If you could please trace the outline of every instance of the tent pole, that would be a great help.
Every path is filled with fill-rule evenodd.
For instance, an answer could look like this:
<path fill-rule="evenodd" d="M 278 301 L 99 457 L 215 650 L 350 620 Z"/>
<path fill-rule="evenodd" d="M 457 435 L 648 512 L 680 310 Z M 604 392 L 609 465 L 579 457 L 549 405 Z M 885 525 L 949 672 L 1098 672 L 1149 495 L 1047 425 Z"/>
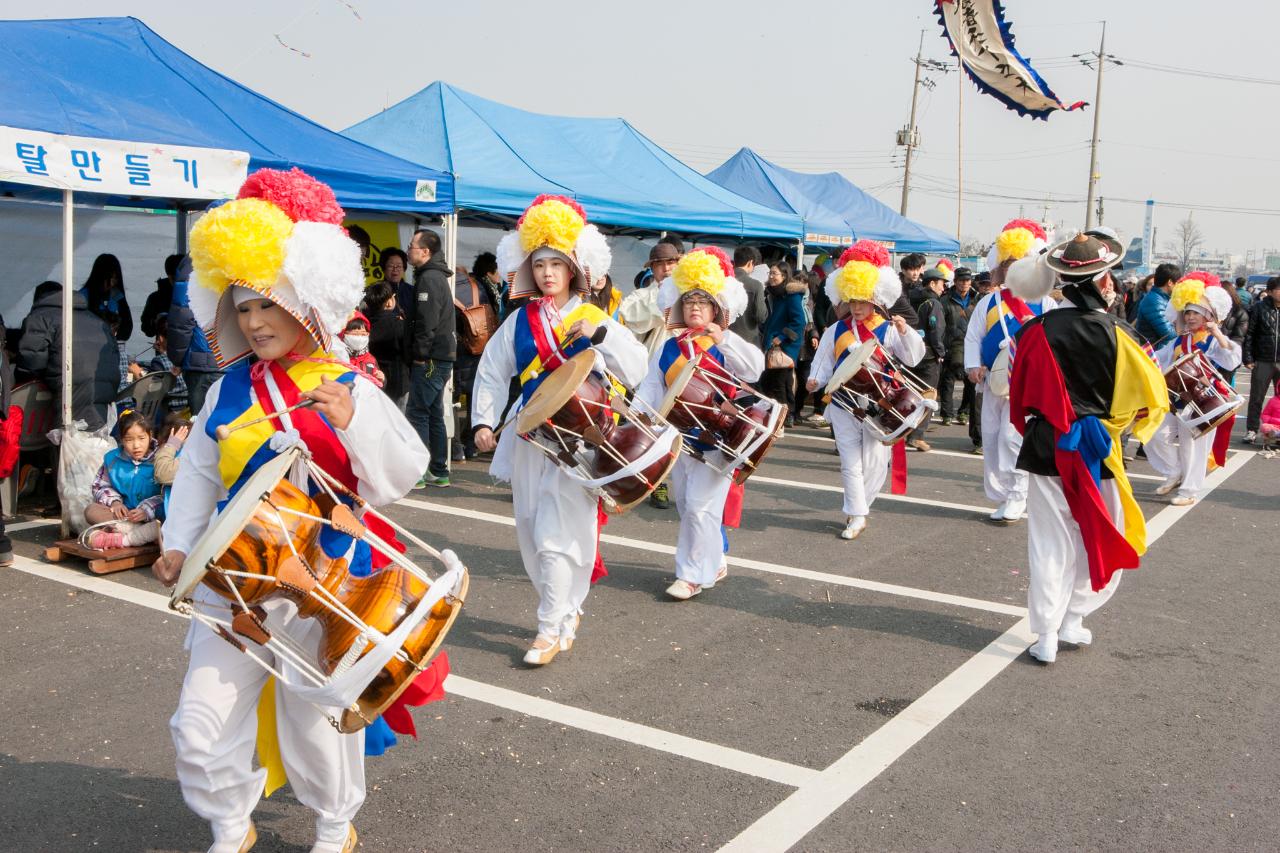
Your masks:
<path fill-rule="evenodd" d="M 187 211 L 179 206 L 176 212 L 176 253 L 185 255 L 188 249 L 187 240 Z"/>
<path fill-rule="evenodd" d="M 63 285 L 61 315 L 62 363 L 61 423 L 64 437 L 72 427 L 72 401 L 74 390 L 72 379 L 73 319 L 73 285 L 74 223 L 73 190 L 63 189 Z M 61 515 L 61 534 L 64 539 L 70 535 L 70 518 L 64 503 Z"/>
<path fill-rule="evenodd" d="M 805 246 L 804 239 L 797 240 L 796 249 L 796 263 L 795 270 L 798 274 L 802 270 L 804 262 Z"/>
<path fill-rule="evenodd" d="M 447 447 L 445 463 L 448 470 L 452 471 L 452 442 L 456 435 L 458 420 L 455 408 L 453 377 L 452 371 L 442 391 L 445 410 L 454 416 L 446 418 Z M 444 216 L 447 261 L 450 271 L 450 281 L 454 281 L 455 271 L 459 266 L 457 253 L 458 217 L 456 211 Z"/>

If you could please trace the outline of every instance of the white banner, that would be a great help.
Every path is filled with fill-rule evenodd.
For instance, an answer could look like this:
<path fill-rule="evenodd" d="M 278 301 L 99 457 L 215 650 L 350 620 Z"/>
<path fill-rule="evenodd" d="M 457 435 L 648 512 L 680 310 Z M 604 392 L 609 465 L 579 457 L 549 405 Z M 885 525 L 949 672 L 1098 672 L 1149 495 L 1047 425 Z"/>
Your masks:
<path fill-rule="evenodd" d="M 246 178 L 250 157 L 248 153 L 239 151 L 69 136 L 15 128 L 0 125 L 0 181 L 115 195 L 191 199 L 233 199 Z"/>

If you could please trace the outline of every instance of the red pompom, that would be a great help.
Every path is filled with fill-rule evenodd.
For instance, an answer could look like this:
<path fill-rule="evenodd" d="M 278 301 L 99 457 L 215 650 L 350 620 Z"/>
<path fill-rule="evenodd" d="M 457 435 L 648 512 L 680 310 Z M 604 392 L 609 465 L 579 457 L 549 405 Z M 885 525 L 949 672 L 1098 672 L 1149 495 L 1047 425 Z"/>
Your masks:
<path fill-rule="evenodd" d="M 734 274 L 732 262 L 726 252 L 722 249 L 712 246 L 708 246 L 696 250 L 713 256 L 718 260 L 726 278 L 733 277 Z"/>
<path fill-rule="evenodd" d="M 888 251 L 881 243 L 868 239 L 860 239 L 842 253 L 836 267 L 841 267 L 851 260 L 857 260 L 870 263 L 877 267 L 886 267 L 890 265 L 890 256 Z"/>
<path fill-rule="evenodd" d="M 1194 270 L 1184 275 L 1183 280 L 1193 279 L 1200 281 L 1207 287 L 1221 286 L 1221 281 L 1219 277 L 1206 271 L 1200 270 Z"/>
<path fill-rule="evenodd" d="M 583 219 L 584 223 L 587 221 L 587 216 L 585 211 L 580 204 L 574 200 L 562 195 L 542 194 L 535 198 L 526 210 L 535 207 L 544 202 L 550 200 L 555 200 L 565 204 L 572 209 Z M 525 218 L 523 213 L 516 223 L 517 230 L 520 228 Z"/>
<path fill-rule="evenodd" d="M 306 221 L 327 223 L 340 226 L 346 214 L 338 204 L 332 188 L 295 167 L 287 172 L 271 169 L 261 169 L 248 176 L 239 191 L 238 198 L 258 198 L 268 201 L 278 207 L 295 222 Z"/>
<path fill-rule="evenodd" d="M 1020 218 L 1009 221 L 1001 230 L 1006 231 L 1016 228 L 1021 228 L 1029 231 L 1036 237 L 1042 240 L 1047 240 L 1047 235 L 1042 226 L 1033 220 Z"/>

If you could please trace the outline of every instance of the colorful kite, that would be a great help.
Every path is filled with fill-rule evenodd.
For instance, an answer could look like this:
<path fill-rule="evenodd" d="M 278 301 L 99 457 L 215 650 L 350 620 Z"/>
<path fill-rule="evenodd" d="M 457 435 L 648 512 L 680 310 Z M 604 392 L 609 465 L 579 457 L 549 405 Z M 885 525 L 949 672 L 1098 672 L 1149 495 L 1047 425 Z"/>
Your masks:
<path fill-rule="evenodd" d="M 1087 105 L 1082 101 L 1067 106 L 1057 97 L 1027 60 L 1017 52 L 1009 23 L 1005 19 L 1003 6 L 1000 0 L 935 0 L 935 10 L 950 44 L 953 55 L 961 56 L 966 73 L 983 92 L 991 95 L 1019 114 L 1045 119 L 1055 110 L 1071 111 Z"/>

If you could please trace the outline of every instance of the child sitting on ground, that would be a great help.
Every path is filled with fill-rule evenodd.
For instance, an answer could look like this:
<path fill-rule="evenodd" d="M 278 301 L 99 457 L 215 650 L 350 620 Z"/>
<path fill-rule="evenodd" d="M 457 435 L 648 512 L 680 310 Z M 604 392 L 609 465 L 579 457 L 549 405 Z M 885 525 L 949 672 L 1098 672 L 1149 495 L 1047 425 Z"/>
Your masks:
<path fill-rule="evenodd" d="M 119 447 L 107 453 L 92 485 L 92 501 L 85 510 L 85 518 L 89 525 L 80 539 L 87 547 L 97 550 L 132 547 L 158 541 L 162 502 L 160 487 L 155 478 L 153 460 L 155 445 L 151 426 L 141 414 L 127 409 L 119 420 Z"/>
<path fill-rule="evenodd" d="M 376 359 L 369 350 L 370 333 L 371 325 L 364 314 L 357 311 L 352 315 L 341 337 L 349 352 L 351 365 L 358 370 L 374 378 L 379 386 L 385 385 L 385 376 Z"/>
<path fill-rule="evenodd" d="M 1266 404 L 1261 414 L 1260 435 L 1262 442 L 1262 455 L 1266 458 L 1272 458 L 1276 453 L 1276 449 L 1280 444 L 1280 379 L 1278 379 L 1273 390 L 1273 396 Z"/>
<path fill-rule="evenodd" d="M 162 489 L 172 486 L 175 479 L 179 462 L 177 458 L 179 452 L 190 433 L 191 422 L 177 413 L 170 413 L 165 419 L 156 437 L 157 447 L 153 460 L 154 478 Z"/>

